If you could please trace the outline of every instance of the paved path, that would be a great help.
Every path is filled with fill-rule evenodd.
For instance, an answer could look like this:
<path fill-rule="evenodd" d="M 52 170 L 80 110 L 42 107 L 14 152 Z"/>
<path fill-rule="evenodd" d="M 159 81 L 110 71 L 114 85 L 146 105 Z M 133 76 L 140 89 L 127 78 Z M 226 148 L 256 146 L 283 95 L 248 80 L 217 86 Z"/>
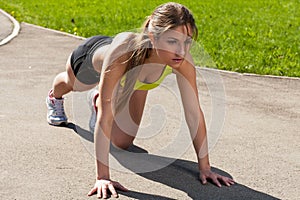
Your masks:
<path fill-rule="evenodd" d="M 126 167 L 111 170 L 112 178 L 122 183 L 132 191 L 120 194 L 120 199 L 282 199 L 299 199 L 300 155 L 300 79 L 278 78 L 259 76 L 251 76 L 205 69 L 200 69 L 202 78 L 200 84 L 202 106 L 206 116 L 209 129 L 215 128 L 210 121 L 219 116 L 210 116 L 215 103 L 225 102 L 225 112 L 225 116 L 220 119 L 223 124 L 222 133 L 210 153 L 211 163 L 215 170 L 234 178 L 239 183 L 229 188 L 224 187 L 220 189 L 210 184 L 202 186 L 197 179 L 197 170 L 194 153 L 191 147 L 180 152 L 179 159 L 175 162 L 167 155 L 159 153 L 166 143 L 175 143 L 173 132 L 178 132 L 175 125 L 168 127 L 160 137 L 154 136 L 147 140 L 140 138 L 136 141 L 136 146 L 146 149 L 149 153 L 138 153 L 126 154 L 115 151 L 113 159 Z M 82 96 L 68 95 L 66 101 L 66 110 L 72 123 L 67 127 L 55 127 L 47 125 L 46 118 L 45 97 L 56 74 L 64 70 L 64 64 L 70 52 L 80 43 L 81 39 L 27 24 L 22 22 L 20 34 L 8 43 L 0 47 L 0 102 L 2 106 L 0 113 L 0 144 L 1 148 L 0 175 L 0 199 L 96 199 L 96 195 L 89 198 L 85 195 L 94 183 L 94 159 L 90 152 L 93 145 L 92 137 L 85 129 L 85 125 L 79 121 L 88 118 L 85 113 L 78 117 L 81 111 L 77 104 Z M 132 173 L 138 170 L 137 166 L 162 166 L 166 163 L 173 163 L 161 169 L 146 173 Z M 216 83 L 214 78 L 220 75 L 224 91 Z M 2 29 L 5 18 L 0 13 L 1 34 L 7 30 Z M 152 96 L 154 99 L 164 92 L 158 88 Z M 215 95 L 219 101 L 212 101 L 211 94 Z M 134 152 L 143 151 L 136 147 L 132 149 Z M 153 109 L 153 115 L 161 111 Z M 5 25 L 10 30 L 12 26 Z"/>
<path fill-rule="evenodd" d="M 0 30 L 0 41 L 1 41 L 5 38 L 11 33 L 13 29 L 13 25 L 9 18 L 4 14 L 2 12 L 0 15 L 0 23 L 1 21 Z"/>

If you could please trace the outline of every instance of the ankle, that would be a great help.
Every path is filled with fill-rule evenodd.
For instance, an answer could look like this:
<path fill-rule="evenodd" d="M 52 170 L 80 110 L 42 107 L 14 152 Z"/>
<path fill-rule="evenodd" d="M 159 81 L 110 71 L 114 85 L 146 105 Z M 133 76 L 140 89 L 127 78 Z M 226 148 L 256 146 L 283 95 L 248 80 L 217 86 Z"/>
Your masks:
<path fill-rule="evenodd" d="M 55 94 L 53 89 L 52 88 L 49 93 L 49 97 L 57 99 L 63 99 L 63 97 L 58 95 L 56 93 Z"/>

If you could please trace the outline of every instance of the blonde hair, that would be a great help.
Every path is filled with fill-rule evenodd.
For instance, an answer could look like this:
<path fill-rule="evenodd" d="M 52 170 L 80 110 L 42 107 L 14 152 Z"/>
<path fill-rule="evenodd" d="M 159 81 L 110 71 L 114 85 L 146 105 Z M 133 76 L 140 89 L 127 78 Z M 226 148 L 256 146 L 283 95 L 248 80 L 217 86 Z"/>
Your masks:
<path fill-rule="evenodd" d="M 148 35 L 149 33 L 153 34 L 154 38 L 159 38 L 160 35 L 166 31 L 171 29 L 183 25 L 192 27 L 193 38 L 196 40 L 198 36 L 198 30 L 196 26 L 195 21 L 191 12 L 186 7 L 182 5 L 177 3 L 170 2 L 161 5 L 156 8 L 151 15 L 147 18 L 142 27 L 141 33 L 130 39 L 129 44 L 129 48 L 131 53 L 130 57 L 127 61 L 127 67 L 125 71 L 126 77 L 124 86 L 116 99 L 116 113 L 123 109 L 125 105 L 129 102 L 131 96 L 138 76 L 141 69 L 141 67 L 137 67 L 143 65 L 146 59 L 150 57 L 152 47 L 150 39 Z"/>

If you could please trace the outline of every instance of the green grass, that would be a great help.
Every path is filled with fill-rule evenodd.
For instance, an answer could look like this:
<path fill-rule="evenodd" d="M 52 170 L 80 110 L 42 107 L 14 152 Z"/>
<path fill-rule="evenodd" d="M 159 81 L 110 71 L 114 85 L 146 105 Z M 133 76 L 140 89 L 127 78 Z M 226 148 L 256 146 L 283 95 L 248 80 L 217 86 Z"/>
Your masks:
<path fill-rule="evenodd" d="M 213 59 L 219 69 L 250 73 L 300 77 L 300 10 L 300 0 L 250 0 L 246 1 L 238 0 L 185 0 L 187 1 L 177 1 L 187 6 L 194 14 L 200 33 L 199 42 Z M 140 27 L 146 16 L 150 14 L 156 6 L 167 1 L 155 0 L 150 1 L 146 0 L 114 0 L 110 1 L 106 0 L 72 0 L 54 1 L 46 0 L 42 1 L 32 0 L 0 0 L 0 7 L 12 15 L 18 20 L 27 22 L 85 37 L 98 34 L 110 35 Z"/>

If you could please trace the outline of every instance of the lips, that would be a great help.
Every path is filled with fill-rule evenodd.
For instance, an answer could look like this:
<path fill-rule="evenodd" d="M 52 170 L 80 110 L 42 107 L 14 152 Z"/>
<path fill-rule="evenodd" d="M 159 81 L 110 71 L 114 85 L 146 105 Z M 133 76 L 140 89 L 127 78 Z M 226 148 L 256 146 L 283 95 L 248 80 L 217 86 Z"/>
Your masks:
<path fill-rule="evenodd" d="M 183 61 L 183 59 L 181 58 L 180 58 L 171 59 L 177 63 L 179 63 Z"/>

